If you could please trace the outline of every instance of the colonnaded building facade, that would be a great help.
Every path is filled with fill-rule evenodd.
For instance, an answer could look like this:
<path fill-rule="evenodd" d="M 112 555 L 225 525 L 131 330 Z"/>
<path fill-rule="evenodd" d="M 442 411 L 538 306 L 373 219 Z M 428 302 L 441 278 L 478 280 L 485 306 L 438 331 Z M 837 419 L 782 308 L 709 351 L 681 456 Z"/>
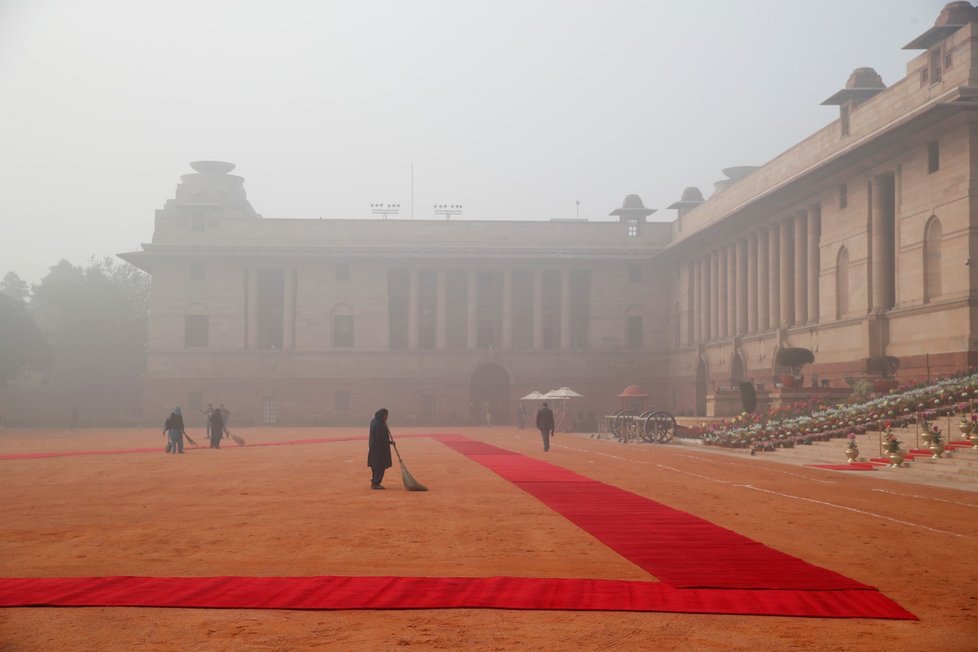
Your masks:
<path fill-rule="evenodd" d="M 153 275 L 144 414 L 159 416 L 177 404 L 196 409 L 206 402 L 224 401 L 241 421 L 296 423 L 360 423 L 382 404 L 399 414 L 398 422 L 430 424 L 512 420 L 521 395 L 567 385 L 585 396 L 572 405 L 581 414 L 613 411 L 623 386 L 637 382 L 649 392 L 653 406 L 682 414 L 720 413 L 719 396 L 741 380 L 753 380 L 763 392 L 777 392 L 776 352 L 785 346 L 811 349 L 816 360 L 805 371 L 833 388 L 866 374 L 867 361 L 887 355 L 900 359 L 902 377 L 920 380 L 978 364 L 978 11 L 969 2 L 951 2 L 933 26 L 905 46 L 920 53 L 908 63 L 906 77 L 887 87 L 872 68 L 859 68 L 824 104 L 838 106 L 838 119 L 761 167 L 730 167 L 707 200 L 693 187 L 668 208 L 678 211 L 673 222 L 653 222 L 638 196 L 628 196 L 611 221 L 264 219 L 253 210 L 232 164 L 198 161 L 157 216 L 151 244 L 121 257 Z"/>

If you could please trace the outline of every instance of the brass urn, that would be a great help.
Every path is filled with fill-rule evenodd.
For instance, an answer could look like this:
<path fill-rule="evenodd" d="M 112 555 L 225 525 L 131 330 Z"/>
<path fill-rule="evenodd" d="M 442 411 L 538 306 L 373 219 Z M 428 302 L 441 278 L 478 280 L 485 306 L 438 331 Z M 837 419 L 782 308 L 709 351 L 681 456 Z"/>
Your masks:
<path fill-rule="evenodd" d="M 942 458 L 945 447 L 944 443 L 931 443 L 929 448 L 932 453 L 932 458 L 935 459 Z"/>
<path fill-rule="evenodd" d="M 905 457 L 904 451 L 900 450 L 896 451 L 890 452 L 887 455 L 890 461 L 890 467 L 901 467 Z"/>
<path fill-rule="evenodd" d="M 855 463 L 857 461 L 859 454 L 859 449 L 855 445 L 851 444 L 844 451 L 849 464 Z"/>

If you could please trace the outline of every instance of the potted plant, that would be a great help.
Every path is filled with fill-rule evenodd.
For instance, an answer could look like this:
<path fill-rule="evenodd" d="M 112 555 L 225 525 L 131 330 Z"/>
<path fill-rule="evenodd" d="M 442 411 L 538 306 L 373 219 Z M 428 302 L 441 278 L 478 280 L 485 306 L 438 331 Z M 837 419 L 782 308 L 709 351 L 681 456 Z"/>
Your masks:
<path fill-rule="evenodd" d="M 859 450 L 856 444 L 855 439 L 856 435 L 852 431 L 847 436 L 847 446 L 844 452 L 847 458 L 849 465 L 857 461 L 859 454 Z"/>
<path fill-rule="evenodd" d="M 900 448 L 901 441 L 896 438 L 890 429 L 884 430 L 883 445 L 883 449 L 890 461 L 890 467 L 901 467 L 905 457 L 905 453 Z"/>
<path fill-rule="evenodd" d="M 935 424 L 931 424 L 927 426 L 930 433 L 930 441 L 929 448 L 933 454 L 932 458 L 936 459 L 942 457 L 945 447 L 942 436 L 942 430 Z"/>
<path fill-rule="evenodd" d="M 802 386 L 804 378 L 801 373 L 801 368 L 806 364 L 810 364 L 814 362 L 814 356 L 811 350 L 797 347 L 791 347 L 787 348 L 779 349 L 775 360 L 776 365 L 790 370 L 790 374 L 783 374 L 781 379 L 783 387 L 789 388 Z"/>
<path fill-rule="evenodd" d="M 898 382 L 895 378 L 895 375 L 900 366 L 900 360 L 893 356 L 886 355 L 875 358 L 872 358 L 867 361 L 867 372 L 879 376 L 873 383 L 874 391 L 881 393 L 888 392 L 898 387 Z"/>

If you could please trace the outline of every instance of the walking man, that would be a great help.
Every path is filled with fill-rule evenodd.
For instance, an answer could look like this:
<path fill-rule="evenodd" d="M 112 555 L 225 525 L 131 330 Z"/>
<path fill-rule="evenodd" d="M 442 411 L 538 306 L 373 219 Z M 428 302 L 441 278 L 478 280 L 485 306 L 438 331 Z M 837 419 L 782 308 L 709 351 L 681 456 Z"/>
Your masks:
<path fill-rule="evenodd" d="M 552 411 L 545 401 L 536 414 L 536 427 L 540 430 L 543 441 L 543 448 L 544 452 L 549 451 L 551 435 L 554 429 L 554 416 Z"/>
<path fill-rule="evenodd" d="M 214 411 L 214 406 L 210 403 L 208 403 L 206 408 L 201 411 L 205 416 L 205 428 L 208 439 L 210 439 L 210 422 L 211 416 Z"/>
<path fill-rule="evenodd" d="M 393 442 L 387 423 L 389 413 L 387 409 L 379 409 L 370 423 L 369 432 L 369 448 L 367 462 L 367 466 L 371 468 L 372 473 L 371 480 L 371 490 L 383 490 L 382 482 L 386 469 L 392 467 L 392 458 L 390 448 Z"/>

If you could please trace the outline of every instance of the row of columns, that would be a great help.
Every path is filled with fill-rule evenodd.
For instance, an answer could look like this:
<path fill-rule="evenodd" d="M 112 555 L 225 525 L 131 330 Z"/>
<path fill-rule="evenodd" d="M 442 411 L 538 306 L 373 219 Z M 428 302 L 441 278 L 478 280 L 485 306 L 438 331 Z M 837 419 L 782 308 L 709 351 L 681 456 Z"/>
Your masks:
<path fill-rule="evenodd" d="M 450 270 L 438 270 L 437 275 L 436 308 L 436 349 L 447 349 L 447 276 Z M 513 347 L 512 270 L 503 270 L 501 348 L 508 349 Z M 477 349 L 477 276 L 475 270 L 469 270 L 467 277 L 466 333 L 466 349 Z M 418 348 L 419 325 L 418 321 L 419 305 L 418 269 L 409 269 L 408 304 L 408 348 L 413 349 Z M 560 292 L 560 348 L 566 350 L 571 349 L 570 306 L 570 270 L 562 268 Z M 543 349 L 544 339 L 542 300 L 542 269 L 533 271 L 533 350 Z"/>
<path fill-rule="evenodd" d="M 752 232 L 743 237 L 712 250 L 688 263 L 689 316 L 687 339 L 692 343 L 729 338 L 778 328 L 817 322 L 819 318 L 819 259 L 820 211 L 818 206 L 814 206 L 791 217 Z"/>

